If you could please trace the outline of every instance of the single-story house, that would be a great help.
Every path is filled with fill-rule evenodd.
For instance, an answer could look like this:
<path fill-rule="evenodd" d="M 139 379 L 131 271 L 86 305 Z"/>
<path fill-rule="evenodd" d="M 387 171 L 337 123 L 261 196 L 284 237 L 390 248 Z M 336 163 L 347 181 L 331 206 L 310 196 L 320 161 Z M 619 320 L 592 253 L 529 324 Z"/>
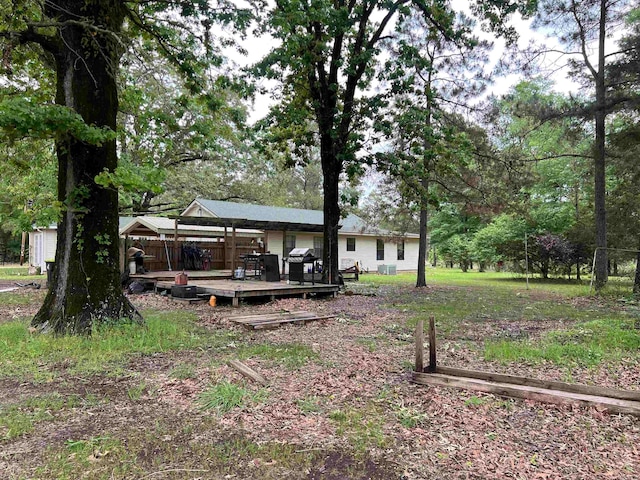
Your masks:
<path fill-rule="evenodd" d="M 260 253 L 269 252 L 277 255 L 281 262 L 293 248 L 311 248 L 318 257 L 323 257 L 323 226 L 324 216 L 322 211 L 210 200 L 198 198 L 189 205 L 178 218 L 144 216 L 138 217 L 120 217 L 120 236 L 125 240 L 121 245 L 121 269 L 125 264 L 124 254 L 127 239 L 140 241 L 149 257 L 147 268 L 151 270 L 162 270 L 183 268 L 180 249 L 187 244 L 196 244 L 208 253 L 209 269 L 228 269 L 234 267 L 243 253 Z M 369 226 L 358 216 L 350 214 L 341 220 L 338 238 L 339 268 L 346 269 L 357 263 L 361 270 L 374 272 L 383 267 L 394 267 L 398 271 L 417 270 L 419 235 L 410 233 L 400 236 L 378 228 Z M 40 268 L 43 274 L 46 270 L 46 262 L 54 260 L 57 240 L 57 225 L 35 229 L 29 234 L 29 264 Z"/>
<path fill-rule="evenodd" d="M 187 221 L 188 217 L 216 219 L 229 220 L 229 224 L 254 225 L 263 231 L 264 250 L 277 255 L 280 259 L 285 258 L 293 248 L 312 248 L 318 257 L 322 258 L 323 250 L 323 241 L 322 230 L 324 219 L 323 211 L 258 205 L 196 198 L 181 214 L 181 221 Z M 339 244 L 338 248 L 339 268 L 344 269 L 357 263 L 362 270 L 377 271 L 380 266 L 393 265 L 397 271 L 417 270 L 419 235 L 409 233 L 402 236 L 394 235 L 387 231 L 366 225 L 365 221 L 356 215 L 350 214 L 341 220 L 338 235 Z"/>
<path fill-rule="evenodd" d="M 39 267 L 42 274 L 46 273 L 46 263 L 54 261 L 56 252 L 57 238 L 57 224 L 51 224 L 44 227 L 35 227 L 29 234 L 28 243 L 29 247 L 28 256 L 29 265 L 33 267 Z M 134 217 L 119 217 L 119 227 L 121 228 L 131 221 Z"/>

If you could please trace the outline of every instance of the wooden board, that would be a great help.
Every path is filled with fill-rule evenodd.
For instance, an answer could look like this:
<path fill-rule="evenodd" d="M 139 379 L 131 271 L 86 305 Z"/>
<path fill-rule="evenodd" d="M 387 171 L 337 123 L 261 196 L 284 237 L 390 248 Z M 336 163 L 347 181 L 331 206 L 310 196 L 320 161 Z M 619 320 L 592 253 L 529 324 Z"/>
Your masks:
<path fill-rule="evenodd" d="M 576 384 L 571 384 L 563 382 L 548 380 L 543 380 L 531 378 L 487 372 L 470 370 L 448 367 L 443 367 L 437 366 L 435 373 L 460 377 L 472 378 L 489 381 L 507 383 L 568 392 L 588 395 L 609 397 L 635 401 L 640 403 L 640 391 L 627 391 L 595 386 Z"/>
<path fill-rule="evenodd" d="M 188 304 L 203 302 L 208 301 L 208 297 L 206 298 L 205 298 L 198 296 L 199 297 L 185 298 L 171 296 L 167 296 L 170 300 L 185 303 L 190 303 Z"/>
<path fill-rule="evenodd" d="M 333 318 L 336 317 L 332 315 L 324 316 L 319 316 L 313 312 L 301 311 L 293 312 L 276 312 L 260 314 L 244 315 L 239 315 L 227 317 L 227 320 L 253 329 L 276 328 L 282 324 L 291 323 L 304 323 L 308 321 L 313 321 Z"/>
<path fill-rule="evenodd" d="M 416 383 L 420 384 L 450 387 L 480 391 L 501 396 L 520 398 L 543 402 L 559 404 L 580 404 L 598 407 L 612 413 L 625 413 L 640 416 L 640 402 L 636 401 L 599 395 L 592 395 L 547 388 L 496 381 L 438 373 L 426 373 L 414 372 L 412 380 Z M 443 367 L 438 367 L 441 372 Z"/>

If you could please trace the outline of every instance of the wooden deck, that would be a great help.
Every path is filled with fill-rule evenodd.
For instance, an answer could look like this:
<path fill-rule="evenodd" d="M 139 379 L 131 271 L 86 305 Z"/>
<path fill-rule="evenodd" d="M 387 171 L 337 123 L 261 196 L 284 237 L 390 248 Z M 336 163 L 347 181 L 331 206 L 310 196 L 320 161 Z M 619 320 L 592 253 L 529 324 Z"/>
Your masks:
<path fill-rule="evenodd" d="M 247 298 L 265 297 L 273 301 L 276 297 L 291 296 L 301 296 L 305 298 L 311 294 L 336 296 L 339 289 L 337 285 L 302 283 L 289 284 L 283 281 L 277 282 L 269 282 L 253 280 L 200 279 L 192 278 L 190 274 L 188 285 L 196 285 L 198 295 L 214 295 L 219 298 L 230 298 L 234 307 L 239 306 L 240 299 Z M 170 281 L 158 280 L 154 283 L 156 290 L 170 290 L 174 283 L 173 279 Z"/>
<path fill-rule="evenodd" d="M 174 281 L 176 275 L 183 272 L 182 270 L 167 271 L 152 271 L 142 274 L 131 274 L 129 278 L 146 281 Z M 189 271 L 185 269 L 185 272 L 190 280 L 228 279 L 232 279 L 232 271 L 230 270 Z"/>

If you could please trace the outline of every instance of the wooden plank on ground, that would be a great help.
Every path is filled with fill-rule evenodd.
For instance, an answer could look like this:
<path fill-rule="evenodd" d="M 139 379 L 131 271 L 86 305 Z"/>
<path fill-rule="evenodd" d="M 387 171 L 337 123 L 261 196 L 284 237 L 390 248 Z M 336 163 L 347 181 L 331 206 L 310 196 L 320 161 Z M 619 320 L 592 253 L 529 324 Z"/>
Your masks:
<path fill-rule="evenodd" d="M 448 367 L 443 367 L 437 366 L 436 373 L 454 376 L 470 378 L 474 378 L 482 380 L 514 384 L 549 389 L 582 394 L 615 398 L 640 402 L 640 391 L 627 391 L 595 386 L 576 384 L 571 384 L 557 381 L 545 380 L 509 375 L 487 372 L 477 371 Z"/>
<path fill-rule="evenodd" d="M 269 328 L 273 328 L 286 323 L 305 323 L 309 321 L 315 321 L 328 319 L 335 318 L 335 316 L 315 316 L 317 317 L 301 318 L 297 318 L 277 320 L 272 321 L 268 322 L 262 322 L 250 325 L 255 329 Z"/>
<path fill-rule="evenodd" d="M 225 319 L 230 321 L 248 327 L 256 329 L 261 328 L 273 328 L 285 323 L 294 323 L 319 320 L 334 318 L 334 315 L 319 316 L 313 312 L 303 311 L 298 311 L 294 312 L 278 312 L 259 314 L 230 316 Z"/>
<path fill-rule="evenodd" d="M 250 320 L 258 318 L 268 318 L 266 317 L 280 318 L 286 315 L 296 315 L 310 313 L 305 311 L 280 311 L 276 312 L 270 312 L 255 314 L 248 314 L 234 315 L 226 316 L 227 320 L 235 322 L 235 321 Z"/>
<path fill-rule="evenodd" d="M 262 385 L 267 385 L 268 383 L 265 377 L 260 374 L 243 363 L 236 360 L 228 361 L 228 365 L 236 370 L 246 377 L 251 379 Z"/>
<path fill-rule="evenodd" d="M 475 378 L 461 377 L 451 375 L 413 372 L 413 381 L 420 384 L 450 387 L 473 390 L 503 396 L 527 399 L 542 402 L 560 404 L 581 404 L 603 408 L 612 413 L 625 413 L 640 416 L 640 402 L 610 397 L 577 393 L 530 386 L 484 380 Z"/>

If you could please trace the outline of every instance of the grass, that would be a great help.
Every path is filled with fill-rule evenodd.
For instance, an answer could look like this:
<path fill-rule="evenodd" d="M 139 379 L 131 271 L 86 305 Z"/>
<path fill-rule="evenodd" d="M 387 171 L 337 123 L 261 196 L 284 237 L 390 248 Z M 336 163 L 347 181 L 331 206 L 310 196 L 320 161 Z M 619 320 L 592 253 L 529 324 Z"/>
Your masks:
<path fill-rule="evenodd" d="M 51 335 L 31 334 L 26 321 L 12 321 L 0 325 L 0 376 L 25 378 L 29 377 L 36 381 L 44 381 L 55 377 L 61 368 L 71 374 L 81 374 L 103 372 L 122 365 L 134 356 L 174 350 L 187 350 L 199 347 L 221 345 L 226 340 L 219 335 L 209 333 L 194 324 L 195 315 L 182 313 L 178 316 L 173 312 L 155 312 L 146 315 L 146 326 L 126 325 L 107 328 L 98 331 L 89 337 L 81 336 L 56 337 Z"/>
<path fill-rule="evenodd" d="M 418 320 L 428 321 L 429 316 L 435 315 L 439 338 L 446 340 L 466 337 L 476 324 L 489 323 L 513 324 L 516 328 L 523 320 L 534 326 L 539 321 L 542 329 L 548 322 L 567 323 L 567 329 L 547 332 L 537 339 L 490 340 L 483 346 L 485 359 L 507 362 L 537 363 L 547 361 L 563 366 L 595 366 L 605 362 L 616 362 L 625 357 L 640 357 L 640 331 L 635 326 L 633 304 L 625 312 L 613 311 L 607 303 L 618 296 L 611 293 L 630 286 L 617 279 L 611 281 L 611 287 L 598 303 L 594 302 L 578 308 L 568 301 L 578 295 L 587 295 L 589 286 L 561 280 L 531 281 L 531 290 L 526 290 L 521 280 L 508 273 L 486 272 L 463 272 L 444 269 L 431 269 L 427 275 L 433 285 L 454 286 L 464 288 L 438 288 L 421 291 L 401 291 L 393 295 L 394 300 L 390 307 L 410 314 L 404 331 L 411 333 Z M 366 276 L 380 287 L 412 284 L 415 280 L 415 274 L 403 273 L 396 276 Z"/>
<path fill-rule="evenodd" d="M 301 367 L 311 360 L 318 358 L 318 354 L 313 351 L 309 346 L 301 344 L 259 344 L 240 347 L 237 354 L 240 359 L 246 359 L 254 357 L 260 357 L 269 360 L 276 361 L 283 364 L 288 368 L 293 369 L 297 369 Z"/>
<path fill-rule="evenodd" d="M 26 280 L 33 280 L 46 281 L 46 275 L 28 275 L 28 267 L 24 266 L 23 267 L 15 265 L 9 265 L 7 266 L 0 266 L 0 280 L 10 280 L 22 282 Z"/>
<path fill-rule="evenodd" d="M 29 305 L 33 303 L 35 299 L 30 295 L 25 295 L 24 293 L 17 291 L 13 292 L 0 292 L 0 305 L 11 306 L 20 306 Z M 38 296 L 38 300 L 44 298 L 44 292 L 42 296 Z"/>
<path fill-rule="evenodd" d="M 243 386 L 239 386 L 227 381 L 222 381 L 208 388 L 201 393 L 198 398 L 198 402 L 204 410 L 209 410 L 214 409 L 220 415 L 228 412 L 235 408 L 241 407 L 253 402 L 258 402 L 265 398 L 266 391 L 252 392 Z"/>
<path fill-rule="evenodd" d="M 523 341 L 511 342 L 507 341 L 489 342 L 485 347 L 484 355 L 487 360 L 496 360 L 504 362 L 528 362 L 535 363 L 543 361 L 547 361 L 560 365 L 596 366 L 604 361 L 616 362 L 627 356 L 637 355 L 640 350 L 640 330 L 635 329 L 633 319 L 607 319 L 580 323 L 567 330 L 547 332 L 538 342 Z"/>
<path fill-rule="evenodd" d="M 329 419 L 333 421 L 336 425 L 336 433 L 347 438 L 350 445 L 357 454 L 361 455 L 367 452 L 373 447 L 382 448 L 386 446 L 388 441 L 383 432 L 384 418 L 381 411 L 376 406 L 367 406 L 366 408 L 360 409 L 349 407 L 339 410 L 335 410 L 329 413 Z"/>
<path fill-rule="evenodd" d="M 463 272 L 458 269 L 436 268 L 428 267 L 426 274 L 427 285 L 446 285 L 451 286 L 493 288 L 512 290 L 528 290 L 525 275 L 509 272 L 495 272 L 491 271 L 483 272 L 473 271 Z M 529 290 L 552 292 L 568 297 L 585 296 L 590 295 L 589 279 L 578 282 L 574 280 L 556 279 L 543 280 L 537 276 L 529 279 Z M 397 275 L 391 276 L 372 274 L 361 276 L 361 282 L 373 284 L 374 286 L 391 285 L 415 285 L 416 279 L 416 272 L 402 272 Z M 627 286 L 628 281 L 624 279 L 618 280 L 611 278 L 612 289 L 621 286 Z"/>
<path fill-rule="evenodd" d="M 180 363 L 173 368 L 169 373 L 169 376 L 176 379 L 184 380 L 189 379 L 193 379 L 197 377 L 196 367 L 194 365 L 185 363 Z"/>
<path fill-rule="evenodd" d="M 64 397 L 59 394 L 56 393 L 29 398 L 19 403 L 4 406 L 0 406 L 0 439 L 9 440 L 23 435 L 34 430 L 36 424 L 53 419 L 55 413 L 65 409 L 76 407 L 81 404 L 80 398 L 77 396 Z"/>
<path fill-rule="evenodd" d="M 423 424 L 427 418 L 426 414 L 415 409 L 410 407 L 400 406 L 395 412 L 398 421 L 404 428 L 413 428 Z"/>
<path fill-rule="evenodd" d="M 55 450 L 51 448 L 47 449 L 48 462 L 44 465 L 37 468 L 35 472 L 38 478 L 55 478 L 59 480 L 70 480 L 80 478 L 90 478 L 98 480 L 105 480 L 115 478 L 127 478 L 135 463 L 135 458 L 128 450 L 121 440 L 111 436 L 98 436 L 85 439 L 70 439 L 66 441 L 63 448 Z"/>

